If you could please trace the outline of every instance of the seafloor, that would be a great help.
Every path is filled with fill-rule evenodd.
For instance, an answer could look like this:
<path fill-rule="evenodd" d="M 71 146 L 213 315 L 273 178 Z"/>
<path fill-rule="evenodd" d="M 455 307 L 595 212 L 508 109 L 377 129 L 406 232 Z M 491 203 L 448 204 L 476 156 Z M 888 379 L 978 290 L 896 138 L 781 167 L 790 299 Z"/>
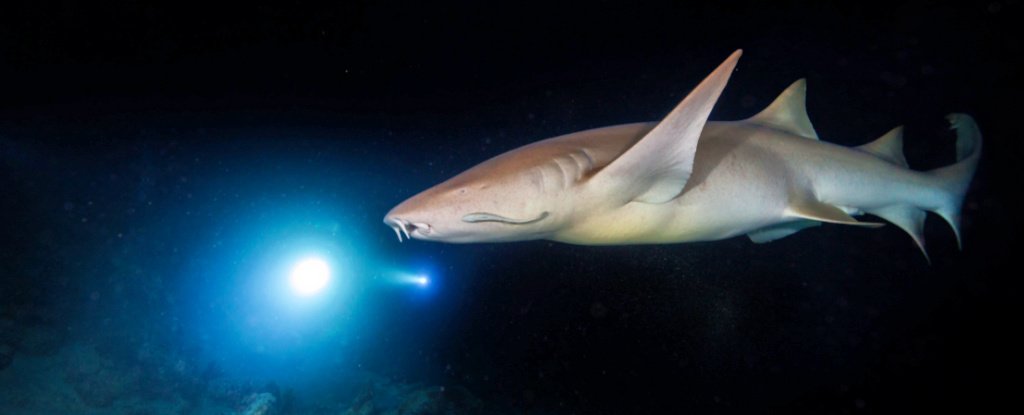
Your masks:
<path fill-rule="evenodd" d="M 113 342 L 92 343 L 67 340 L 69 335 L 58 328 L 43 324 L 27 325 L 4 316 L 0 321 L 0 404 L 0 415 L 64 414 L 69 415 L 236 415 L 309 414 L 369 415 L 484 413 L 486 404 L 462 387 L 449 387 L 412 383 L 367 372 L 351 374 L 349 388 L 354 394 L 339 395 L 321 394 L 312 399 L 300 400 L 294 390 L 280 388 L 272 382 L 261 383 L 251 379 L 235 379 L 224 377 L 215 366 L 200 366 L 196 359 L 180 350 L 176 351 L 149 343 L 137 343 L 134 350 Z"/>

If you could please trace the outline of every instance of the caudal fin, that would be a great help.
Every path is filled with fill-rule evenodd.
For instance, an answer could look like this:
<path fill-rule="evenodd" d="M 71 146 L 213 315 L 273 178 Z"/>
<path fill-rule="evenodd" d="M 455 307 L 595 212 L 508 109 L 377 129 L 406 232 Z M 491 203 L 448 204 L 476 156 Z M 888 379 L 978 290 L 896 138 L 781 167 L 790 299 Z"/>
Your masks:
<path fill-rule="evenodd" d="M 938 206 L 934 207 L 933 211 L 944 219 L 952 227 L 957 239 L 958 245 L 962 250 L 962 244 L 960 226 L 963 200 L 977 167 L 982 145 L 982 135 L 976 123 L 972 117 L 966 114 L 955 113 L 947 116 L 952 129 L 956 130 L 957 138 L 956 146 L 957 154 L 957 162 L 948 166 L 929 171 L 928 174 L 934 177 L 945 194 L 939 201 Z"/>

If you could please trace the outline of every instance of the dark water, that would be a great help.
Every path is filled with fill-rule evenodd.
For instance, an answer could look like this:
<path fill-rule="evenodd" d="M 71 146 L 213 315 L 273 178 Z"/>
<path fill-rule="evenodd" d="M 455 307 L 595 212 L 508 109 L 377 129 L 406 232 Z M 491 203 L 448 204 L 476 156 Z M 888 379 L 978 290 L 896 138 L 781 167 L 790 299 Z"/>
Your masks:
<path fill-rule="evenodd" d="M 1009 201 L 1019 187 L 1018 76 L 1020 1 L 829 5 L 796 2 L 695 5 L 433 5 L 350 3 L 330 7 L 263 4 L 226 8 L 121 4 L 113 8 L 82 4 L 4 6 L 0 16 L 0 206 L 5 218 L 0 236 L 0 414 L 314 414 L 513 413 L 565 414 L 690 413 L 885 413 L 942 409 L 984 412 L 1010 401 L 1015 354 L 1015 258 L 1022 223 Z M 964 208 L 964 250 L 959 253 L 950 230 L 934 215 L 925 224 L 932 264 L 927 264 L 909 238 L 894 226 L 873 230 L 823 226 L 762 246 L 740 237 L 718 242 L 654 246 L 584 247 L 540 241 L 508 244 L 446 245 L 416 241 L 400 244 L 380 220 L 388 209 L 408 196 L 500 152 L 548 137 L 591 127 L 659 119 L 731 51 L 746 51 L 711 118 L 723 121 L 751 116 L 796 78 L 807 77 L 809 114 L 823 140 L 857 146 L 905 123 L 905 152 L 913 169 L 930 169 L 953 161 L 954 141 L 942 117 L 951 111 L 973 114 L 985 135 L 985 152 Z M 311 298 L 294 295 L 286 281 L 293 263 L 312 254 L 328 260 L 334 271 L 327 291 Z"/>

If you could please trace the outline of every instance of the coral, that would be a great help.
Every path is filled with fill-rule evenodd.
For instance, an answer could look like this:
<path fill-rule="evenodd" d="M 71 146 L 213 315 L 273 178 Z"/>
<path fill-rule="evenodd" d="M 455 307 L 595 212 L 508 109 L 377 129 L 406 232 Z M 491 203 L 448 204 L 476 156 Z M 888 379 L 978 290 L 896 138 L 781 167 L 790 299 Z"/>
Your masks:
<path fill-rule="evenodd" d="M 245 398 L 242 403 L 242 409 L 236 414 L 241 415 L 271 415 L 276 399 L 273 394 L 265 392 L 261 393 L 253 393 Z"/>
<path fill-rule="evenodd" d="M 252 386 L 222 378 L 208 381 L 205 392 L 208 399 L 219 404 L 228 405 L 232 406 L 241 401 L 246 397 L 253 393 L 254 389 Z"/>

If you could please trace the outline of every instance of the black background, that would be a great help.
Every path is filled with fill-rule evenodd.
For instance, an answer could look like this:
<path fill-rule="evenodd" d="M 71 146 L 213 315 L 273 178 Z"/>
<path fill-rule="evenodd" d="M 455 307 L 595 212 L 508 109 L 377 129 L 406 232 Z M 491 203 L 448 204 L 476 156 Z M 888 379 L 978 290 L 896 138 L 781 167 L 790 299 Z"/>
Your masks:
<path fill-rule="evenodd" d="M 986 138 L 981 166 L 965 207 L 964 252 L 958 252 L 947 228 L 932 216 L 926 230 L 933 262 L 926 264 L 908 238 L 893 227 L 871 232 L 826 226 L 763 246 L 742 239 L 686 245 L 641 247 L 577 247 L 541 242 L 465 247 L 425 247 L 449 256 L 474 258 L 482 272 L 468 278 L 464 299 L 432 356 L 453 366 L 450 377 L 502 408 L 590 413 L 740 412 L 745 413 L 843 413 L 942 410 L 985 411 L 1011 401 L 1020 345 L 1008 339 L 1017 329 L 1015 258 L 1020 222 L 1011 198 L 1019 187 L 1019 75 L 1021 3 L 1010 0 L 960 3 L 764 2 L 656 3 L 338 3 L 331 6 L 253 2 L 233 7 L 192 4 L 41 2 L 0 5 L 0 138 L 43 149 L 50 161 L 37 174 L 46 175 L 68 157 L 96 161 L 77 164 L 102 174 L 104 158 L 133 157 L 132 144 L 145 132 L 223 126 L 274 130 L 332 128 L 364 131 L 323 145 L 371 158 L 382 180 L 396 182 L 372 203 L 383 208 L 488 156 L 535 140 L 590 127 L 659 118 L 733 49 L 746 51 L 711 119 L 736 119 L 753 114 L 796 78 L 808 77 L 810 115 L 823 139 L 848 145 L 861 144 L 900 124 L 907 124 L 906 153 L 913 168 L 932 168 L 951 162 L 954 147 L 941 116 L 954 111 L 974 114 Z M 36 210 L 48 200 L 25 167 L 8 165 L 3 184 L 5 272 L 16 275 L 38 242 L 28 237 L 52 220 Z M 180 146 L 208 157 L 232 159 L 215 138 L 189 136 Z M 33 281 L 8 278 L 6 284 L 32 285 Z M 281 142 L 249 143 L 278 150 Z"/>

